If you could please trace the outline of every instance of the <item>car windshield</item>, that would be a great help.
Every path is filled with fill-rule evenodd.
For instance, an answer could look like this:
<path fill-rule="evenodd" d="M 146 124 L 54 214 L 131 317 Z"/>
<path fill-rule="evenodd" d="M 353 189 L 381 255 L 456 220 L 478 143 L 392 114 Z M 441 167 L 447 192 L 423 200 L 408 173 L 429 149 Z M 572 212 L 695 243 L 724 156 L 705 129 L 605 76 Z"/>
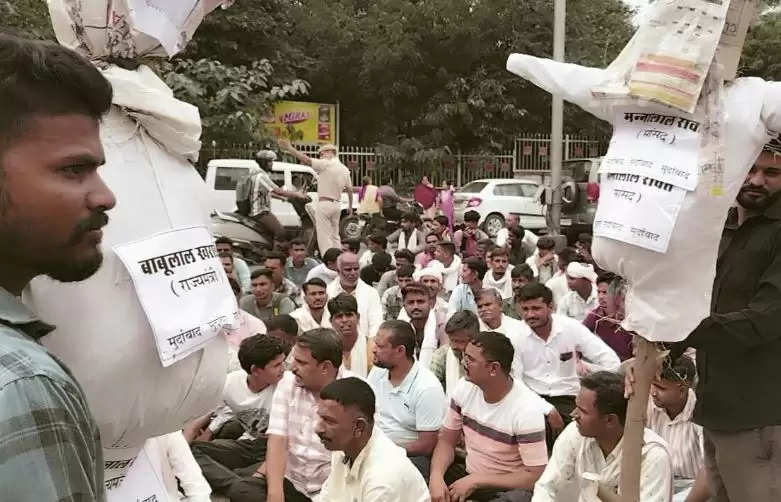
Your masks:
<path fill-rule="evenodd" d="M 458 193 L 479 193 L 485 188 L 488 183 L 483 181 L 473 181 L 464 186 L 458 190 Z"/>
<path fill-rule="evenodd" d="M 249 169 L 242 167 L 229 167 L 221 166 L 216 168 L 215 186 L 215 190 L 235 190 L 238 183 L 242 178 L 248 175 Z"/>

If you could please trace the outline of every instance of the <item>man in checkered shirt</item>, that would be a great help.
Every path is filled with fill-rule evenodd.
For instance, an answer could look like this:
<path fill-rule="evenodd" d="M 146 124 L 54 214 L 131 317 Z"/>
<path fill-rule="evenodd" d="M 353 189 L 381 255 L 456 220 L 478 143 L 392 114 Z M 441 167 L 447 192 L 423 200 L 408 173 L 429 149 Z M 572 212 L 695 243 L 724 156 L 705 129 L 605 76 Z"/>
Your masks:
<path fill-rule="evenodd" d="M 0 382 L 0 499 L 12 501 L 105 501 L 102 452 L 98 429 L 81 388 L 68 369 L 39 343 L 39 339 L 55 328 L 40 321 L 18 298 L 31 279 L 42 274 L 63 282 L 83 281 L 97 271 L 102 262 L 100 228 L 108 223 L 106 212 L 114 206 L 115 199 L 96 171 L 105 161 L 99 135 L 99 120 L 111 107 L 112 87 L 94 66 L 75 52 L 52 43 L 28 41 L 0 33 L 0 237 Z"/>
<path fill-rule="evenodd" d="M 342 367 L 342 338 L 331 329 L 318 328 L 302 333 L 294 347 L 292 368 L 277 385 L 272 402 L 270 421 L 267 431 L 269 437 L 266 461 L 258 470 L 256 476 L 265 477 L 267 486 L 266 502 L 308 502 L 318 495 L 330 472 L 331 453 L 323 446 L 315 431 L 317 420 L 317 397 L 321 389 L 334 380 L 354 375 Z M 263 500 L 261 493 L 256 500 Z"/>

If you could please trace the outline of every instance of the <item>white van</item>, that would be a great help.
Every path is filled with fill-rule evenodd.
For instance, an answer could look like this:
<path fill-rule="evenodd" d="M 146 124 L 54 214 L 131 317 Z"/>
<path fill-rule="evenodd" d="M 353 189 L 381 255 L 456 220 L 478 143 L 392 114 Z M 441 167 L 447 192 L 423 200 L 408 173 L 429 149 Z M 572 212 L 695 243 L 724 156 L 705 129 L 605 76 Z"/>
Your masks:
<path fill-rule="evenodd" d="M 239 181 L 246 176 L 249 170 L 258 166 L 254 160 L 244 159 L 213 159 L 207 164 L 206 181 L 207 185 L 213 189 L 213 209 L 222 212 L 236 212 L 235 190 Z M 316 189 L 317 183 L 317 175 L 311 167 L 299 164 L 275 161 L 269 175 L 274 182 L 285 190 L 305 191 L 315 202 L 317 199 Z M 301 228 L 301 220 L 290 203 L 285 200 L 271 198 L 271 211 L 285 228 Z M 348 205 L 347 195 L 342 193 L 342 205 L 343 211 L 347 211 Z M 354 204 L 357 208 L 357 198 L 354 198 Z"/>

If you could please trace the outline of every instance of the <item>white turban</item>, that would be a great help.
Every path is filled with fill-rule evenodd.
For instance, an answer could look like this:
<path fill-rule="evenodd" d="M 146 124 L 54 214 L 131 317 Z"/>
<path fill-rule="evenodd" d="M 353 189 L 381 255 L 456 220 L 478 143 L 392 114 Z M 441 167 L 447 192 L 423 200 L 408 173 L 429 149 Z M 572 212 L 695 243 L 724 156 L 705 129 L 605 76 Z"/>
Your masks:
<path fill-rule="evenodd" d="M 420 281 L 421 278 L 425 276 L 430 276 L 436 278 L 441 284 L 443 281 L 442 269 L 435 267 L 428 267 L 417 271 L 413 272 L 413 279 L 416 281 Z"/>
<path fill-rule="evenodd" d="M 566 275 L 573 278 L 583 278 L 588 279 L 591 283 L 596 282 L 597 276 L 592 265 L 576 262 L 572 262 L 567 266 Z"/>

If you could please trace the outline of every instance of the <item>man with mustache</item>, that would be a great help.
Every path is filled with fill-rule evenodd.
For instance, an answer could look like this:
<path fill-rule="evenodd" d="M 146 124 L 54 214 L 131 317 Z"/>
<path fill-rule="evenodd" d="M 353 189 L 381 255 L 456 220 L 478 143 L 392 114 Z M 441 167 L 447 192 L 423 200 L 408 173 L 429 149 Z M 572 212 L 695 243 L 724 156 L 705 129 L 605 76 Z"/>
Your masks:
<path fill-rule="evenodd" d="M 256 493 L 256 500 L 270 502 L 308 502 L 317 497 L 329 474 L 331 457 L 321 442 L 315 429 L 317 422 L 317 399 L 322 389 L 334 380 L 355 375 L 342 367 L 342 346 L 341 337 L 331 329 L 320 328 L 302 333 L 293 349 L 294 358 L 291 372 L 286 372 L 279 383 L 273 397 L 269 424 L 266 461 L 253 476 L 266 480 L 266 487 Z"/>
<path fill-rule="evenodd" d="M 404 320 L 408 320 L 414 330 L 416 339 L 415 350 L 415 356 L 425 367 L 429 365 L 433 353 L 441 343 L 445 343 L 444 326 L 444 319 L 431 309 L 433 304 L 429 288 L 418 282 L 413 282 L 404 288 L 402 292 L 406 316 L 398 316 Z"/>
<path fill-rule="evenodd" d="M 317 433 L 326 448 L 334 453 L 331 460 L 331 471 L 321 493 L 320 502 L 362 501 L 367 502 L 392 501 L 417 502 L 428 502 L 430 498 L 425 481 L 409 461 L 403 448 L 396 445 L 374 424 L 375 408 L 375 396 L 368 384 L 357 378 L 351 377 L 334 381 L 321 390 L 318 411 Z"/>
<path fill-rule="evenodd" d="M 442 387 L 430 370 L 414 359 L 415 334 L 410 324 L 399 320 L 391 320 L 383 323 L 378 333 L 373 350 L 374 367 L 366 379 L 378 397 L 378 422 L 381 430 L 395 443 L 404 448 L 413 463 L 425 478 L 428 477 L 430 458 L 434 448 L 447 404 Z"/>
<path fill-rule="evenodd" d="M 327 308 L 331 317 L 331 323 L 335 331 L 341 336 L 342 342 L 343 358 L 342 363 L 344 367 L 360 377 L 365 378 L 372 367 L 372 343 L 359 330 L 360 317 L 356 298 L 345 293 L 341 293 L 328 301 Z"/>
<path fill-rule="evenodd" d="M 781 331 L 778 326 L 781 312 L 781 163 L 778 154 L 778 144 L 775 140 L 760 155 L 751 169 L 737 197 L 737 207 L 730 210 L 721 239 L 711 302 L 712 311 L 683 342 L 675 345 L 671 356 L 674 361 L 687 346 L 697 349 L 696 359 L 699 381 L 696 387 L 697 402 L 692 420 L 704 428 L 705 463 L 710 491 L 716 501 L 777 501 L 781 495 L 776 480 L 781 464 L 781 453 L 771 445 L 781 443 L 781 402 L 767 397 L 777 395 L 776 384 L 781 373 L 778 362 L 781 355 Z"/>
<path fill-rule="evenodd" d="M 298 322 L 299 333 L 320 327 L 327 328 L 331 327 L 329 311 L 325 308 L 328 298 L 326 291 L 327 287 L 324 281 L 319 278 L 313 278 L 303 283 L 302 288 L 304 295 L 304 305 L 294 311 L 290 315 Z"/>
<path fill-rule="evenodd" d="M 352 296 L 357 300 L 360 319 L 359 324 L 359 330 L 362 335 L 370 339 L 374 337 L 383 319 L 382 306 L 378 292 L 359 278 L 360 270 L 358 256 L 351 252 L 343 252 L 337 259 L 338 278 L 330 283 L 327 288 L 328 298 L 334 298 L 342 292 Z"/>
<path fill-rule="evenodd" d="M 458 380 L 464 376 L 463 371 L 462 357 L 467 344 L 479 334 L 479 319 L 471 310 L 456 312 L 447 322 L 445 328 L 448 338 L 449 344 L 439 347 L 434 353 L 429 367 L 434 374 L 442 384 L 449 397 Z"/>
<path fill-rule="evenodd" d="M 81 388 L 64 364 L 52 356 L 37 340 L 53 330 L 20 301 L 22 291 L 33 278 L 42 274 L 63 282 L 83 281 L 94 274 L 102 264 L 101 228 L 109 222 L 106 212 L 115 206 L 115 197 L 98 175 L 98 167 L 106 162 L 99 135 L 100 118 L 111 108 L 112 87 L 94 66 L 71 50 L 49 42 L 35 42 L 0 34 L 0 213 L 0 353 L 0 483 L 3 499 L 25 501 L 62 500 L 105 501 L 102 452 L 99 432 Z"/>

